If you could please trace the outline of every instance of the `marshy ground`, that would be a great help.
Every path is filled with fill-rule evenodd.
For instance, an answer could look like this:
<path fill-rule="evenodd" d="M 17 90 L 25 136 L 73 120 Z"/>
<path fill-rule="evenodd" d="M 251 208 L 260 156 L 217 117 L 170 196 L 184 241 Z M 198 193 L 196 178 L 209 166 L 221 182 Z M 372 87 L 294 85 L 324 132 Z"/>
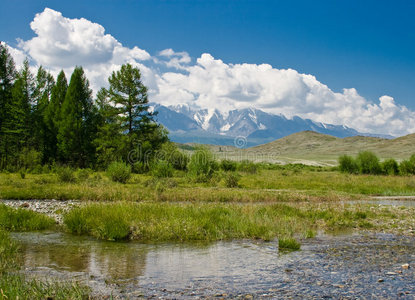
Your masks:
<path fill-rule="evenodd" d="M 193 183 L 178 171 L 173 178 L 158 179 L 145 175 L 135 175 L 125 184 L 111 182 L 102 173 L 91 173 L 87 178 L 71 183 L 61 183 L 55 174 L 29 174 L 23 179 L 17 174 L 0 174 L 0 197 L 5 205 L 0 205 L 0 228 L 9 231 L 28 231 L 48 229 L 44 232 L 12 233 L 12 240 L 18 244 L 22 260 L 16 260 L 26 281 L 32 278 L 42 281 L 53 279 L 76 281 L 74 298 L 85 293 L 101 297 L 110 293 L 120 298 L 149 297 L 176 298 L 199 297 L 214 297 L 359 298 L 377 298 L 414 297 L 415 235 L 415 209 L 411 195 L 415 195 L 415 178 L 411 176 L 346 175 L 328 169 L 311 167 L 276 170 L 263 169 L 253 174 L 243 172 L 237 188 L 228 188 L 220 176 L 206 183 Z M 29 209 L 39 212 L 40 216 L 26 215 Z M 391 196 L 395 197 L 375 200 L 373 196 Z M 0 286 L 7 292 L 8 281 Z M 44 218 L 45 214 L 56 219 Z"/>

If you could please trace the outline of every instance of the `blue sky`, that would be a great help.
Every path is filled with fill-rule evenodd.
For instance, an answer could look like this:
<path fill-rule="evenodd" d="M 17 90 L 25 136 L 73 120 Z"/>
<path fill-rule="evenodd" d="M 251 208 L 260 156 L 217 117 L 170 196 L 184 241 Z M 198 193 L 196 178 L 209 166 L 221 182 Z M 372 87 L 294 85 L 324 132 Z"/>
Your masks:
<path fill-rule="evenodd" d="M 394 98 L 396 105 L 405 105 L 410 111 L 415 111 L 415 1 L 225 1 L 84 1 L 43 1 L 1 0 L 0 5 L 0 39 L 17 48 L 17 37 L 26 42 L 37 35 L 29 26 L 37 13 L 41 13 L 47 7 L 61 13 L 67 19 L 83 18 L 103 26 L 106 33 L 112 36 L 125 47 L 132 49 L 135 45 L 153 56 L 165 49 L 172 49 L 176 52 L 187 52 L 194 62 L 204 53 L 209 53 L 213 58 L 222 60 L 226 64 L 268 64 L 277 69 L 293 69 L 301 73 L 314 75 L 319 82 L 329 87 L 333 92 L 342 93 L 344 89 L 354 88 L 370 104 L 379 102 L 379 97 L 386 95 Z M 306 116 L 320 118 L 317 112 Z M 291 113 L 302 115 L 301 109 Z M 334 117 L 327 121 L 336 121 Z M 367 127 L 371 131 L 376 129 Z"/>

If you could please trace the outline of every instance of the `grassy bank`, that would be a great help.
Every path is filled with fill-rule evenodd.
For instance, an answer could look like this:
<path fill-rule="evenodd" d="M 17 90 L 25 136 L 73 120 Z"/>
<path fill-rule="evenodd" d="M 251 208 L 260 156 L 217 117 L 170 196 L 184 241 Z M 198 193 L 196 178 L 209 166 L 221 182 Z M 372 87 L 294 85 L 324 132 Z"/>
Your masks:
<path fill-rule="evenodd" d="M 22 231 L 41 230 L 51 228 L 56 222 L 47 216 L 23 209 L 13 209 L 0 203 L 0 299 L 85 299 L 89 293 L 88 289 L 76 283 L 67 283 L 45 282 L 37 280 L 27 280 L 23 274 L 19 272 L 21 261 L 19 250 L 19 245 L 11 239 L 8 231 Z"/>
<path fill-rule="evenodd" d="M 73 233 L 90 235 L 101 239 L 114 240 L 130 239 L 144 241 L 171 241 L 204 240 L 208 241 L 245 238 L 270 240 L 276 237 L 280 239 L 313 237 L 318 230 L 359 229 L 392 230 L 399 229 L 396 224 L 400 224 L 400 229 L 405 230 L 411 227 L 414 221 L 413 209 L 378 208 L 367 205 L 349 205 L 308 203 L 290 204 L 219 204 L 199 203 L 195 204 L 151 203 L 132 203 L 122 202 L 109 204 L 91 204 L 71 210 L 65 217 L 64 221 L 69 231 Z"/>
<path fill-rule="evenodd" d="M 0 204 L 0 228 L 10 231 L 23 231 L 42 230 L 50 228 L 55 224 L 55 221 L 51 218 L 45 215 L 39 214 L 32 211 L 27 210 L 23 209 L 14 209 L 5 205 L 6 204 Z"/>
<path fill-rule="evenodd" d="M 55 174 L 27 174 L 24 180 L 18 174 L 0 174 L 0 199 L 71 199 L 97 201 L 190 201 L 213 202 L 264 202 L 287 201 L 330 201 L 348 198 L 355 198 L 367 195 L 415 195 L 415 176 L 391 176 L 357 175 L 344 174 L 332 171 L 288 170 L 261 170 L 256 174 L 241 173 L 239 188 L 227 188 L 223 178 L 219 174 L 207 183 L 196 183 L 189 180 L 183 173 L 176 172 L 174 178 L 162 179 L 155 179 L 150 176 L 135 174 L 126 184 L 114 183 L 102 174 L 96 172 L 86 179 L 71 183 L 61 183 Z"/>

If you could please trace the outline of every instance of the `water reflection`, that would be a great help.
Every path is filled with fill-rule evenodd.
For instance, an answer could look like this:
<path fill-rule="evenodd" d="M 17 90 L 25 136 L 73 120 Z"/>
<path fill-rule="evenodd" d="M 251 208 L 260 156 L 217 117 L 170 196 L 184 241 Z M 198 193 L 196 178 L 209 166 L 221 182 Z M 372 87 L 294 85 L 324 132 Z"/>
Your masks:
<path fill-rule="evenodd" d="M 280 298 L 320 298 L 324 296 L 335 298 L 392 298 L 402 291 L 414 291 L 415 238 L 409 237 L 382 234 L 370 234 L 340 235 L 336 236 L 320 235 L 313 239 L 303 241 L 302 250 L 283 255 L 278 252 L 277 242 L 236 241 L 207 244 L 181 244 L 177 243 L 155 244 L 101 242 L 87 237 L 78 237 L 61 233 L 20 233 L 12 235 L 22 244 L 23 268 L 39 275 L 54 276 L 58 273 L 68 274 L 70 280 L 79 271 L 98 296 L 111 294 L 129 298 L 150 297 L 182 298 L 198 296 L 205 297 L 224 293 L 232 298 L 248 293 L 259 298 L 271 295 Z M 402 270 L 401 265 L 407 262 L 412 268 Z M 378 278 L 385 281 L 379 286 Z M 393 275 L 386 275 L 393 270 Z"/>
<path fill-rule="evenodd" d="M 149 248 L 138 244 L 133 247 L 127 243 L 119 243 L 103 242 L 83 237 L 75 237 L 60 233 L 21 233 L 14 236 L 20 241 L 23 255 L 24 266 L 32 268 L 41 267 L 48 267 L 58 270 L 74 272 L 84 272 L 96 277 L 103 277 L 114 280 L 121 279 L 126 279 L 139 276 L 143 274 L 146 266 L 146 256 Z"/>

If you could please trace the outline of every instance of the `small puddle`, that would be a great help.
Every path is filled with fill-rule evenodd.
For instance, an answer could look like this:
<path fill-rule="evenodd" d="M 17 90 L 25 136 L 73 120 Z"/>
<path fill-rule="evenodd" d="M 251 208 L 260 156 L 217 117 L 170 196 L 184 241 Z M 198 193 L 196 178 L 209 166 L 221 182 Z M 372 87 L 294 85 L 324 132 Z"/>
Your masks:
<path fill-rule="evenodd" d="M 92 288 L 93 294 L 99 296 L 111 294 L 121 298 L 125 297 L 131 299 L 138 297 L 184 298 L 222 296 L 232 298 L 249 294 L 255 297 L 309 298 L 318 297 L 393 297 L 402 296 L 412 300 L 415 290 L 415 239 L 386 234 L 348 235 L 332 236 L 324 235 L 303 241 L 302 250 L 285 254 L 279 253 L 277 242 L 232 241 L 207 244 L 199 243 L 185 243 L 146 244 L 135 242 L 121 243 L 97 241 L 88 237 L 80 237 L 58 232 L 39 232 L 35 233 L 14 233 L 13 237 L 21 243 L 23 266 L 23 270 L 28 276 L 68 280 L 74 279 L 84 282 Z M 404 269 L 400 266 L 408 262 L 412 267 Z M 392 271 L 395 275 L 386 275 Z"/>

